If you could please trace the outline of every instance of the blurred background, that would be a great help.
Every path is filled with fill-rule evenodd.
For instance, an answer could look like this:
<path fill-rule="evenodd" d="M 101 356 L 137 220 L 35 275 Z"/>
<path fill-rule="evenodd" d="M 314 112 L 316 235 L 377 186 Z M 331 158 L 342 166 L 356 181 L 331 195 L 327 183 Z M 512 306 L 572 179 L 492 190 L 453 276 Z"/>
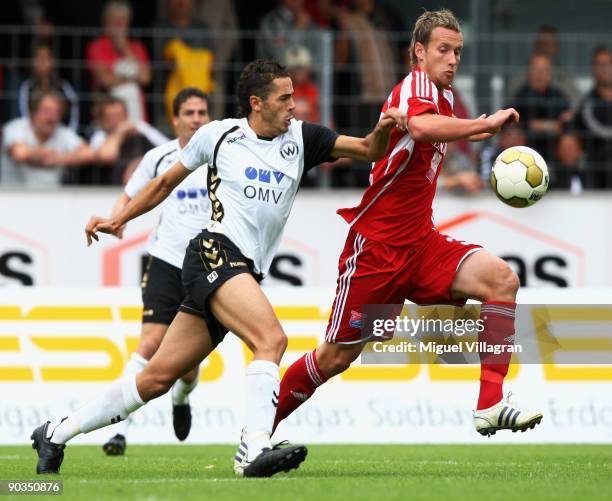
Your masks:
<path fill-rule="evenodd" d="M 110 1 L 16 0 L 6 6 L 0 28 L 0 121 L 2 125 L 2 154 L 0 160 L 0 285 L 138 285 L 141 271 L 138 260 L 156 216 L 132 223 L 122 244 L 106 239 L 112 259 L 97 249 L 84 254 L 79 231 L 92 213 L 105 214 L 145 151 L 172 137 L 170 102 L 179 89 L 194 85 L 209 93 L 212 118 L 236 116 L 234 87 L 243 66 L 256 57 L 277 58 L 289 67 L 293 79 L 298 119 L 325 124 L 347 134 L 366 135 L 378 119 L 380 108 L 393 86 L 409 71 L 408 47 L 414 22 L 424 7 L 419 2 L 384 0 L 265 0 L 254 2 L 235 0 L 202 0 Z M 605 233 L 609 216 L 607 190 L 612 187 L 612 36 L 605 21 L 612 13 L 612 3 L 595 0 L 580 2 L 482 0 L 448 1 L 443 6 L 452 9 L 462 22 L 465 43 L 460 70 L 454 84 L 456 116 L 475 117 L 510 105 L 520 110 L 521 126 L 504 129 L 495 139 L 482 143 L 456 142 L 449 147 L 439 184 L 435 222 L 457 237 L 482 243 L 509 260 L 521 277 L 522 286 L 604 286 L 612 284 L 612 269 L 607 258 L 612 246 Z M 309 171 L 268 282 L 287 285 L 334 285 L 337 258 L 346 230 L 338 217 L 329 217 L 339 207 L 356 203 L 368 181 L 370 164 L 342 160 Z M 528 145 L 538 150 L 548 162 L 552 192 L 545 202 L 524 212 L 505 208 L 490 195 L 489 170 L 499 151 L 513 145 Z M 43 137 L 52 138 L 34 165 L 20 162 L 17 145 Z M 41 224 L 43 212 L 55 225 Z M 521 246 L 527 232 L 533 242 Z"/>
<path fill-rule="evenodd" d="M 114 159 L 62 169 L 55 182 L 72 186 L 120 184 L 133 159 L 161 139 L 154 130 L 171 136 L 168 106 L 176 90 L 191 84 L 211 93 L 214 118 L 235 116 L 234 85 L 244 64 L 256 57 L 277 58 L 292 70 L 300 119 L 327 124 L 345 133 L 362 135 L 371 129 L 390 90 L 408 71 L 408 47 L 414 21 L 422 10 L 422 3 L 396 0 L 265 0 L 254 2 L 237 0 L 73 1 L 55 0 L 15 0 L 4 8 L 0 37 L 0 119 L 6 131 L 12 120 L 33 115 L 31 98 L 40 90 L 54 89 L 62 96 L 60 124 L 69 128 L 94 147 L 100 146 L 100 130 L 109 135 L 124 120 L 134 120 L 137 134 L 127 134 Z M 612 59 L 610 30 L 605 21 L 612 13 L 612 3 L 595 0 L 580 2 L 484 0 L 450 1 L 444 3 L 462 20 L 465 42 L 460 72 L 455 84 L 457 116 L 474 117 L 509 105 L 518 108 L 523 118 L 521 127 L 489 145 L 457 144 L 446 162 L 446 186 L 456 192 L 479 191 L 479 181 L 465 171 L 486 177 L 494 149 L 511 144 L 526 144 L 539 150 L 549 163 L 553 188 L 573 192 L 612 188 Z M 303 182 L 309 187 L 353 188 L 367 186 L 368 165 L 346 164 L 321 169 Z M 20 186 L 25 182 L 2 168 L 1 186 Z M 28 187 L 45 188 L 46 178 L 26 182 Z M 76 143 L 67 138 L 57 147 L 72 151 Z M 110 95 L 121 101 L 114 108 L 107 102 Z M 428 1 L 426 8 L 440 7 Z"/>
<path fill-rule="evenodd" d="M 243 65 L 257 57 L 277 58 L 291 70 L 299 119 L 326 124 L 345 134 L 363 135 L 371 130 L 391 89 L 408 71 L 408 47 L 414 22 L 423 9 L 451 8 L 462 22 L 465 44 L 459 73 L 454 84 L 456 116 L 473 117 L 512 105 L 521 113 L 521 124 L 482 144 L 460 142 L 449 146 L 434 207 L 437 228 L 453 237 L 481 244 L 510 263 L 521 279 L 520 303 L 554 305 L 557 319 L 570 337 L 583 330 L 563 304 L 600 305 L 586 312 L 599 318 L 600 347 L 610 353 L 612 286 L 612 200 L 608 190 L 612 188 L 612 1 L 561 2 L 557 0 L 448 0 L 443 3 L 402 0 L 146 0 L 136 1 L 13 0 L 3 3 L 0 31 L 0 115 L 2 150 L 0 161 L 0 385 L 0 443 L 25 443 L 32 428 L 68 405 L 77 406 L 119 376 L 139 337 L 141 312 L 139 288 L 147 240 L 159 217 L 153 212 L 130 222 L 122 240 L 104 236 L 98 244 L 86 249 L 83 229 L 91 214 L 108 215 L 127 178 L 147 150 L 173 136 L 168 105 L 180 87 L 198 86 L 210 94 L 213 119 L 235 116 L 234 87 Z M 410 359 L 404 367 L 354 367 L 326 387 L 282 426 L 292 440 L 342 442 L 477 442 L 469 414 L 477 393 L 478 367 L 439 367 Z M 290 340 L 283 367 L 317 344 L 323 335 L 334 294 L 338 259 L 348 227 L 334 211 L 357 204 L 368 181 L 369 164 L 338 162 L 314 168 L 304 180 L 265 285 Z M 531 434 L 515 434 L 503 440 L 612 442 L 611 367 L 557 367 L 549 357 L 544 365 L 513 365 L 509 386 L 545 414 L 545 425 Z M 194 393 L 194 442 L 234 442 L 240 431 L 245 348 L 231 335 L 203 367 L 202 388 Z M 500 151 L 515 144 L 535 147 L 547 161 L 551 176 L 551 192 L 533 207 L 517 210 L 500 203 L 489 189 L 490 166 Z M 165 400 L 144 408 L 133 417 L 135 442 L 173 442 L 169 404 Z M 39 137 L 54 138 L 34 165 L 19 163 L 19 144 Z M 101 444 L 109 432 L 105 430 L 82 440 Z M 197 193 L 185 204 L 203 202 Z"/>

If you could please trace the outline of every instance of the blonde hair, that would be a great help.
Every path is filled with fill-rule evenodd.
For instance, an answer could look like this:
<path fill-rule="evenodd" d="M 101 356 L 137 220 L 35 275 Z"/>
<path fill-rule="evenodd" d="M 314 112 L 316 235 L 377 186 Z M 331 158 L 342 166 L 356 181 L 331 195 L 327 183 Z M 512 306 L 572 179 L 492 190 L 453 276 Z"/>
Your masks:
<path fill-rule="evenodd" d="M 417 20 L 413 32 L 409 50 L 410 58 L 410 63 L 413 68 L 419 63 L 415 51 L 416 43 L 420 43 L 425 46 L 428 44 L 431 34 L 435 28 L 440 27 L 452 30 L 461 33 L 461 28 L 459 22 L 453 13 L 448 8 L 435 11 L 425 11 Z"/>

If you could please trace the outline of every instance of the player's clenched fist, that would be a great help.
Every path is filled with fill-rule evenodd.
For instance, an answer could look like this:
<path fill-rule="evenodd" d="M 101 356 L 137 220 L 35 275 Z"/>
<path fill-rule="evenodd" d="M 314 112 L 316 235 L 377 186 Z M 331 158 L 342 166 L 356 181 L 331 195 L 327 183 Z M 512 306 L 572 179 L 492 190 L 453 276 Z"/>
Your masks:
<path fill-rule="evenodd" d="M 116 234 L 121 229 L 121 225 L 119 225 L 112 219 L 93 216 L 89 221 L 85 229 L 87 244 L 89 247 L 94 240 L 98 241 L 97 232 L 100 232 L 110 234 Z"/>
<path fill-rule="evenodd" d="M 518 123 L 520 117 L 518 112 L 513 108 L 509 108 L 507 109 L 499 110 L 485 119 L 489 122 L 490 128 L 488 132 L 493 134 L 498 133 L 502 126 L 508 124 Z"/>

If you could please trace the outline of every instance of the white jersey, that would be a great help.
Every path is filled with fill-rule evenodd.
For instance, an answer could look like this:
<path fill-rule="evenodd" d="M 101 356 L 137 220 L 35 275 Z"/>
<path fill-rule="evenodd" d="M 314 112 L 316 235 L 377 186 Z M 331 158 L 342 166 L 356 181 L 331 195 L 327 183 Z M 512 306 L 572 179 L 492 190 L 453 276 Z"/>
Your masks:
<path fill-rule="evenodd" d="M 208 164 L 207 186 L 212 204 L 212 218 L 207 227 L 209 231 L 224 234 L 237 246 L 244 256 L 252 260 L 256 272 L 264 274 L 268 271 L 275 253 L 280 243 L 282 232 L 292 207 L 304 171 L 328 160 L 337 137 L 336 133 L 324 127 L 292 120 L 287 132 L 272 139 L 259 138 L 248 124 L 247 118 L 215 121 L 201 127 L 194 135 L 181 154 L 180 161 L 186 168 L 193 170 L 203 164 Z"/>
<path fill-rule="evenodd" d="M 29 118 L 17 118 L 4 125 L 2 133 L 3 138 L 0 182 L 6 186 L 13 186 L 33 188 L 58 188 L 61 184 L 61 179 L 64 168 L 60 166 L 54 167 L 45 167 L 15 162 L 9 153 L 9 149 L 16 144 L 22 143 L 32 147 L 43 147 L 62 153 L 73 152 L 85 143 L 75 132 L 63 125 L 58 125 L 50 137 L 43 143 L 39 143 L 34 133 Z"/>
<path fill-rule="evenodd" d="M 166 262 L 178 268 L 182 268 L 185 251 L 189 241 L 196 236 L 206 225 L 211 217 L 211 206 L 208 196 L 206 185 L 206 167 L 202 170 L 189 176 L 175 188 L 165 201 L 161 205 L 162 210 L 158 226 L 149 239 L 147 250 L 149 254 Z M 181 151 L 178 138 L 150 150 L 146 153 L 125 187 L 125 192 L 131 199 L 146 186 L 148 182 L 157 176 L 164 173 L 178 161 Z"/>

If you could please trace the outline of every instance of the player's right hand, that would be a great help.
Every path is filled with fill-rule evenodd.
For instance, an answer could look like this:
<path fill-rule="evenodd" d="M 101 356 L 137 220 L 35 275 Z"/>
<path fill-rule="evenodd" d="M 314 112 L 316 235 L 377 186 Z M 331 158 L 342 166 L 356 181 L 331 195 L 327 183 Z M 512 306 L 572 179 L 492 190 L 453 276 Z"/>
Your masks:
<path fill-rule="evenodd" d="M 126 226 L 125 224 L 121 226 L 117 228 L 117 229 L 113 234 L 116 238 L 121 239 L 123 238 L 123 234 L 125 230 Z"/>
<path fill-rule="evenodd" d="M 87 244 L 89 247 L 93 242 L 93 240 L 98 241 L 99 239 L 97 232 L 111 234 L 115 235 L 122 228 L 112 219 L 93 216 L 89 221 L 85 229 Z"/>
<path fill-rule="evenodd" d="M 500 130 L 503 125 L 508 124 L 518 123 L 520 118 L 519 113 L 513 108 L 509 108 L 507 109 L 499 110 L 493 114 L 486 118 L 489 125 L 488 133 L 495 134 Z"/>

